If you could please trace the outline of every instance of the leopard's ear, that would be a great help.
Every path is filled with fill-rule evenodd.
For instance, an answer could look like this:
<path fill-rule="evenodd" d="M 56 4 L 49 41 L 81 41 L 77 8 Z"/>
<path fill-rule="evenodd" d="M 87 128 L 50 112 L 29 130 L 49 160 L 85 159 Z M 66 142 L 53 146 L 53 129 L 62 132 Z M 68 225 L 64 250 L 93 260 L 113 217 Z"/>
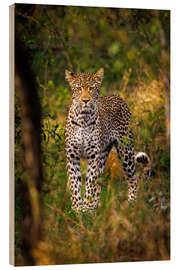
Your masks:
<path fill-rule="evenodd" d="M 69 70 L 65 70 L 65 79 L 70 83 L 73 81 L 74 77 L 74 73 L 72 72 L 67 71 Z"/>
<path fill-rule="evenodd" d="M 101 84 L 103 79 L 104 74 L 104 70 L 105 69 L 101 68 L 94 74 L 94 77 L 99 84 Z"/>

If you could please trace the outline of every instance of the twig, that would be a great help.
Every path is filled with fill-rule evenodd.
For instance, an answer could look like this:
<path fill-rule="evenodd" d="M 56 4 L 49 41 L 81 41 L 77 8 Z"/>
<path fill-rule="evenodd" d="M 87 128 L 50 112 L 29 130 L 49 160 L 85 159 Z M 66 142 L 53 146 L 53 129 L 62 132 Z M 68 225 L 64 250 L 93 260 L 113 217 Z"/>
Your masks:
<path fill-rule="evenodd" d="M 51 23 L 52 27 L 53 25 L 52 29 L 53 33 L 54 33 L 57 44 L 59 44 L 59 40 L 61 41 L 62 49 L 62 51 L 64 55 L 65 56 L 67 61 L 68 67 L 72 69 L 72 65 L 69 54 L 67 50 L 67 46 L 63 36 L 61 32 L 57 28 L 57 26 L 54 20 L 51 16 L 49 16 L 47 9 L 44 8 L 42 9 L 44 13 Z"/>
<path fill-rule="evenodd" d="M 29 16 L 25 14 L 23 14 L 16 10 L 16 14 L 30 20 L 40 25 L 40 22 L 33 17 L 31 16 Z"/>

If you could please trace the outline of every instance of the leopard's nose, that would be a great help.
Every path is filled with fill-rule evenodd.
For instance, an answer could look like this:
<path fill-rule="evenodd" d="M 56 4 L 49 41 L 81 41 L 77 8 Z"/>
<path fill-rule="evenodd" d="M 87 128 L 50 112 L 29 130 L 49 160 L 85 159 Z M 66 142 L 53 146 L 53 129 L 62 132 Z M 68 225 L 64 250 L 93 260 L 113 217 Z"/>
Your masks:
<path fill-rule="evenodd" d="M 89 99 L 83 99 L 83 101 L 87 106 L 87 103 L 91 100 Z"/>

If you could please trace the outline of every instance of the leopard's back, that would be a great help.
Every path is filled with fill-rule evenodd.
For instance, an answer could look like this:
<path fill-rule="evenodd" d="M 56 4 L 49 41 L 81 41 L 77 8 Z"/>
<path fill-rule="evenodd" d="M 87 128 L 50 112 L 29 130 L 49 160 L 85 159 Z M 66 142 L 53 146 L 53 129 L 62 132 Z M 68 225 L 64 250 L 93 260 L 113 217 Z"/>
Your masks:
<path fill-rule="evenodd" d="M 119 95 L 113 95 L 109 96 L 99 97 L 97 102 L 98 106 L 97 107 L 101 125 L 102 129 L 103 130 L 107 129 L 110 132 L 122 130 L 122 131 L 126 130 L 129 124 L 129 121 L 131 117 L 131 114 L 127 104 L 126 103 Z"/>

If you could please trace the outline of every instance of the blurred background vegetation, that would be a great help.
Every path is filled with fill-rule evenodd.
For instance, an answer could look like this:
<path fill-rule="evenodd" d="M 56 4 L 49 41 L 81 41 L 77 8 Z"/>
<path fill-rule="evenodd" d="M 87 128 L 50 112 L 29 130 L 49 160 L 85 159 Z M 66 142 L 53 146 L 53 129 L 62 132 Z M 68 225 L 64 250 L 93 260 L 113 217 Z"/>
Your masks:
<path fill-rule="evenodd" d="M 30 57 L 29 66 L 35 75 L 41 107 L 41 141 L 43 174 L 42 193 L 43 202 L 42 206 L 43 216 L 42 230 L 44 235 L 38 250 L 32 251 L 36 264 L 55 264 L 155 260 L 168 260 L 170 256 L 170 160 L 169 143 L 170 129 L 169 117 L 170 45 L 170 12 L 166 10 L 155 10 L 61 6 L 20 4 L 15 4 L 15 33 L 23 43 Z M 105 73 L 100 95 L 118 94 L 127 101 L 133 116 L 133 126 L 135 138 L 135 147 L 137 151 L 146 151 L 152 159 L 152 176 L 148 183 L 140 183 L 138 201 L 133 205 L 127 205 L 127 184 L 124 178 L 116 155 L 113 151 L 108 159 L 104 177 L 104 181 L 99 208 L 93 213 L 83 213 L 80 217 L 72 210 L 67 187 L 67 174 L 65 166 L 64 128 L 69 105 L 71 100 L 71 93 L 64 77 L 65 68 L 77 72 L 96 72 L 100 67 L 104 67 Z M 24 156 L 23 152 L 21 116 L 22 105 L 19 101 L 18 92 L 18 86 L 16 86 L 15 97 L 15 257 L 16 265 L 23 265 L 27 263 L 22 251 L 23 245 L 21 229 L 23 218 L 23 199 L 21 187 L 25 176 Z M 82 179 L 85 180 L 86 162 L 82 160 Z"/>

